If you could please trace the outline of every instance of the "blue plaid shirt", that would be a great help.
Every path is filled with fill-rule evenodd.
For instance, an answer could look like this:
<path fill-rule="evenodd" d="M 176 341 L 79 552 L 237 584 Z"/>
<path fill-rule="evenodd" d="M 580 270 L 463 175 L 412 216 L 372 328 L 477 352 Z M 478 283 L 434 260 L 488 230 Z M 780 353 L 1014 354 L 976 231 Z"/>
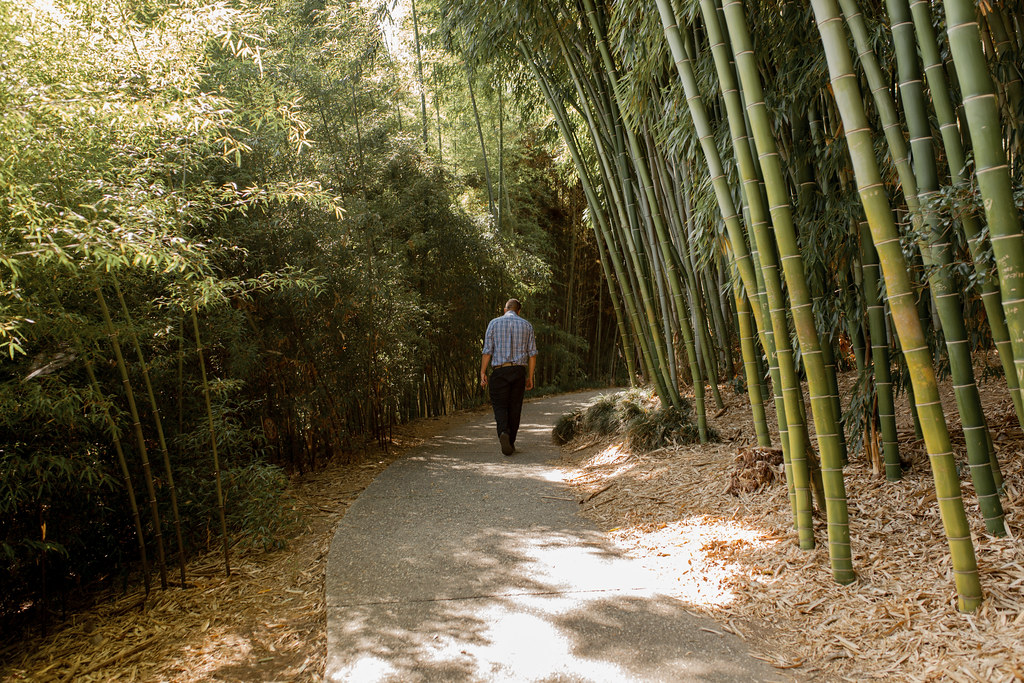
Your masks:
<path fill-rule="evenodd" d="M 483 346 L 482 355 L 491 355 L 491 365 L 496 366 L 511 362 L 517 365 L 527 365 L 529 358 L 538 355 L 533 326 L 527 321 L 512 311 L 508 311 L 502 316 L 491 320 L 487 328 Z"/>

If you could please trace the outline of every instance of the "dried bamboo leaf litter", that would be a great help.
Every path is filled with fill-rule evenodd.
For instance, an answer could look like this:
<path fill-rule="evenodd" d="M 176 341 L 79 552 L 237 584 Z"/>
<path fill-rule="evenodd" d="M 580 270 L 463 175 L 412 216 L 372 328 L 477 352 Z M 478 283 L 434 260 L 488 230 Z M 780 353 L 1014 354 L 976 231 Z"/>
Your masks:
<path fill-rule="evenodd" d="M 375 454 L 361 465 L 333 465 L 322 471 L 293 480 L 290 492 L 303 519 L 285 549 L 268 553 L 252 552 L 233 555 L 231 578 L 223 576 L 223 557 L 218 550 L 188 563 L 189 590 L 153 591 L 143 609 L 141 588 L 119 597 L 99 598 L 95 608 L 72 616 L 47 637 L 28 638 L 0 649 L 0 682 L 31 681 L 39 683 L 121 681 L 172 681 L 178 683 L 198 683 L 212 680 L 322 682 L 326 649 L 326 610 L 323 590 L 326 559 L 334 527 L 357 495 L 394 459 L 421 440 L 419 434 L 432 434 L 447 420 L 426 420 L 415 426 L 404 426 L 390 455 Z"/>
<path fill-rule="evenodd" d="M 1004 539 L 986 536 L 968 474 L 963 471 L 962 488 L 971 521 L 986 599 L 976 614 L 957 613 L 951 566 L 923 445 L 915 443 L 906 404 L 900 410 L 901 452 L 911 465 L 903 481 L 892 483 L 871 476 L 870 465 L 854 454 L 846 470 L 855 566 L 859 579 L 849 587 L 834 584 L 829 570 L 823 519 L 815 519 L 818 548 L 808 553 L 797 548 L 784 481 L 730 493 L 737 459 L 749 463 L 755 438 L 745 396 L 730 396 L 728 418 L 711 423 L 723 436 L 723 443 L 669 448 L 643 455 L 630 453 L 619 444 L 598 444 L 574 453 L 571 443 L 563 454 L 566 480 L 582 498 L 599 489 L 607 490 L 580 507 L 586 515 L 605 526 L 618 546 L 674 580 L 676 596 L 692 610 L 710 615 L 747 640 L 758 655 L 792 674 L 832 680 L 941 681 L 1024 681 L 1024 552 L 1016 538 L 1023 536 L 1024 442 L 1005 391 L 994 381 L 980 387 L 1006 482 L 1004 502 L 1010 535 Z M 956 416 L 953 394 L 946 386 L 943 393 L 948 415 Z M 962 434 L 951 424 L 959 449 L 963 448 Z"/>

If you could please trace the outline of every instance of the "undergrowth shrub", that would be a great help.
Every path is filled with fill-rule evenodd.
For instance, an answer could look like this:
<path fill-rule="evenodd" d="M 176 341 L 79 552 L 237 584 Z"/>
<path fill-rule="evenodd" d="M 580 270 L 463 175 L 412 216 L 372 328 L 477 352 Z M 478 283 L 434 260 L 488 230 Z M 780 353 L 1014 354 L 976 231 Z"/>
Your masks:
<path fill-rule="evenodd" d="M 668 446 L 696 442 L 700 438 L 690 405 L 685 401 L 681 407 L 663 406 L 655 394 L 649 389 L 632 389 L 625 391 L 600 396 L 588 406 L 564 415 L 558 420 L 552 432 L 553 441 L 560 446 L 580 437 L 621 435 L 630 449 L 636 452 L 647 452 Z M 716 441 L 719 435 L 709 428 L 709 438 Z"/>
<path fill-rule="evenodd" d="M 284 469 L 276 465 L 260 462 L 255 462 L 229 470 L 226 474 L 227 484 L 227 500 L 232 503 L 228 513 L 228 521 L 232 528 L 237 529 L 241 545 L 257 549 L 270 550 L 286 547 L 284 532 L 298 520 L 291 498 L 287 493 L 288 479 Z"/>

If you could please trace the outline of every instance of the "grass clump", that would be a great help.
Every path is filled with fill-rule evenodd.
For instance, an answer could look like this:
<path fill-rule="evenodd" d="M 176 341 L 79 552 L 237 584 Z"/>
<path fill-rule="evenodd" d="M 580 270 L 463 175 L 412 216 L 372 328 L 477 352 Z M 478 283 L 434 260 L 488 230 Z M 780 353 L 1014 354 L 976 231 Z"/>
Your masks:
<path fill-rule="evenodd" d="M 647 452 L 672 445 L 698 442 L 699 435 L 690 406 L 684 402 L 682 407 L 664 406 L 650 389 L 631 389 L 613 394 L 602 395 L 589 405 L 562 416 L 555 425 L 552 436 L 555 443 L 562 445 L 582 436 L 602 436 L 623 435 L 629 448 L 635 452 Z M 709 429 L 709 438 L 717 441 L 717 434 Z"/>
<path fill-rule="evenodd" d="M 580 424 L 582 417 L 583 409 L 578 409 L 570 413 L 562 415 L 556 423 L 552 431 L 552 439 L 558 445 L 563 445 L 573 440 L 580 432 Z"/>

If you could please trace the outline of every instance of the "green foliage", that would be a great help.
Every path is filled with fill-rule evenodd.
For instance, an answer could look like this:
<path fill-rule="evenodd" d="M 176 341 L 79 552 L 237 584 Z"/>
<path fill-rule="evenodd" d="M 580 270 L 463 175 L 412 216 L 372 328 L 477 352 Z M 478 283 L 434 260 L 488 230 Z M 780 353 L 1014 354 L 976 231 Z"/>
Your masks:
<path fill-rule="evenodd" d="M 228 521 L 231 528 L 238 530 L 236 538 L 240 540 L 242 545 L 265 550 L 283 548 L 285 544 L 283 534 L 295 524 L 296 517 L 286 493 L 288 480 L 282 467 L 258 462 L 251 463 L 230 469 L 224 473 L 226 484 L 225 494 L 227 507 L 230 511 Z"/>

